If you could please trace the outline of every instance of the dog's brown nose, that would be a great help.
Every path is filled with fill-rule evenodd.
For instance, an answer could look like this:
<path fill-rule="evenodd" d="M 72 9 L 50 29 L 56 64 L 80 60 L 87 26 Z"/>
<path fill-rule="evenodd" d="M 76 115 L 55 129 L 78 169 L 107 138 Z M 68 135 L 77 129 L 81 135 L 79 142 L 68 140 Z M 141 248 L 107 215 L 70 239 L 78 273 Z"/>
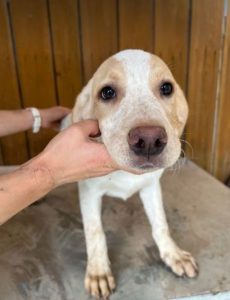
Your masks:
<path fill-rule="evenodd" d="M 131 150 L 137 155 L 145 156 L 147 157 L 159 154 L 162 152 L 167 143 L 167 135 L 165 129 L 161 127 L 149 126 L 150 127 L 145 126 L 147 127 L 138 127 L 131 130 L 128 135 L 128 142 Z"/>

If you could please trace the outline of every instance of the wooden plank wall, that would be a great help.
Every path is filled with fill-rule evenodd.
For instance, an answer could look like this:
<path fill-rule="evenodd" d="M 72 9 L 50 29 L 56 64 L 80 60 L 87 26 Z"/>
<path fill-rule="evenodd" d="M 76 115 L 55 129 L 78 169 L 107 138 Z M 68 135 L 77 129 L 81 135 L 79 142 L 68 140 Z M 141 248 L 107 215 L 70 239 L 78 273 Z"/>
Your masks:
<path fill-rule="evenodd" d="M 9 13 L 9 8 L 6 2 L 2 1 L 0 3 L 0 72 L 0 109 L 19 109 L 22 105 L 22 101 L 19 83 L 18 72 L 15 59 L 15 52 L 12 33 L 12 28 Z M 28 159 L 29 155 L 27 145 L 27 141 L 25 133 L 20 133 L 13 136 L 5 137 L 1 140 L 1 149 L 3 160 L 5 164 L 17 164 L 23 162 Z"/>
<path fill-rule="evenodd" d="M 155 53 L 164 59 L 171 69 L 187 96 L 190 108 L 190 116 L 184 137 L 191 146 L 185 146 L 188 157 L 223 181 L 230 175 L 230 100 L 228 96 L 228 88 L 230 81 L 230 0 L 118 0 L 38 0 L 34 1 L 20 0 L 0 0 L 0 109 L 16 109 L 30 106 L 47 107 L 59 104 L 71 107 L 77 94 L 103 60 L 119 50 L 129 48 L 139 48 Z M 55 133 L 46 130 L 36 135 L 26 132 L 1 139 L 2 162 L 6 164 L 20 164 L 40 151 Z"/>
<path fill-rule="evenodd" d="M 186 139 L 190 142 L 193 147 L 195 161 L 206 169 L 211 171 L 213 162 L 213 150 L 215 119 L 217 90 L 219 75 L 219 67 L 221 51 L 222 35 L 223 1 L 195 0 L 192 3 L 191 37 L 189 59 L 188 96 L 190 108 L 190 116 L 185 135 Z"/>
<path fill-rule="evenodd" d="M 229 4 L 225 6 L 225 15 L 224 32 L 225 32 L 223 44 L 223 53 L 221 71 L 219 96 L 218 100 L 217 117 L 217 125 L 215 138 L 214 153 L 214 163 L 212 172 L 221 180 L 226 180 L 227 176 L 230 176 L 230 98 L 229 94 L 230 80 L 230 0 L 226 3 Z"/>

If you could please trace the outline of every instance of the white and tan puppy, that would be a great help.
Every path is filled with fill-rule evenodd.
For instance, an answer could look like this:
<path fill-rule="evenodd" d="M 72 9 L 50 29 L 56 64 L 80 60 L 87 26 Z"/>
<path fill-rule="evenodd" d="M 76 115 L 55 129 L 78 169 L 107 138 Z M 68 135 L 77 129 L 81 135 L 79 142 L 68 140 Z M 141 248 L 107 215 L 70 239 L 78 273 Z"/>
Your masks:
<path fill-rule="evenodd" d="M 123 171 L 117 171 L 109 175 L 79 182 L 79 188 L 80 204 L 83 218 L 87 249 L 88 261 L 85 280 L 86 289 L 94 296 L 107 298 L 116 285 L 111 271 L 106 242 L 101 219 L 101 204 L 103 195 L 107 195 L 121 198 L 125 200 L 135 193 L 139 193 L 152 228 L 152 235 L 158 247 L 162 259 L 178 276 L 196 277 L 197 269 L 196 263 L 191 254 L 180 249 L 171 238 L 168 227 L 162 202 L 161 189 L 159 180 L 165 168 L 173 165 L 179 157 L 181 150 L 180 137 L 187 119 L 188 110 L 186 101 L 182 92 L 165 63 L 158 57 L 141 50 L 126 50 L 113 55 L 102 64 L 77 98 L 72 114 L 65 121 L 65 128 L 73 122 L 86 119 L 95 119 L 99 121 L 102 140 L 111 156 L 121 167 L 128 168 L 139 175 Z"/>

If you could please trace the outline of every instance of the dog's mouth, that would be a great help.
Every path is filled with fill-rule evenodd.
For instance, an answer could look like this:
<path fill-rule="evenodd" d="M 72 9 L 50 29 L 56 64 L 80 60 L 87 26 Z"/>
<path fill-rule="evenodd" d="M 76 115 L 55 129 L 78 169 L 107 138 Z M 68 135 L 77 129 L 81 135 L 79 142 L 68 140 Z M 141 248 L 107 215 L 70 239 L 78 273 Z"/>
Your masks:
<path fill-rule="evenodd" d="M 126 162 L 130 169 L 133 169 L 134 172 L 147 173 L 147 172 L 156 171 L 160 169 L 167 168 L 171 166 L 176 162 L 180 155 L 179 147 L 177 150 L 179 151 L 170 152 L 171 148 L 169 149 L 166 147 L 162 153 L 156 155 L 150 156 L 143 156 L 137 155 L 131 151 L 129 150 L 128 156 L 129 158 Z"/>
<path fill-rule="evenodd" d="M 164 161 L 162 155 L 158 155 L 157 157 L 152 158 L 146 157 L 142 157 L 131 154 L 130 157 L 130 169 L 132 169 L 136 171 L 140 171 L 141 173 L 154 171 L 156 170 L 164 167 Z"/>
<path fill-rule="evenodd" d="M 157 167 L 152 163 L 145 163 L 140 165 L 137 167 L 143 170 L 154 169 Z"/>

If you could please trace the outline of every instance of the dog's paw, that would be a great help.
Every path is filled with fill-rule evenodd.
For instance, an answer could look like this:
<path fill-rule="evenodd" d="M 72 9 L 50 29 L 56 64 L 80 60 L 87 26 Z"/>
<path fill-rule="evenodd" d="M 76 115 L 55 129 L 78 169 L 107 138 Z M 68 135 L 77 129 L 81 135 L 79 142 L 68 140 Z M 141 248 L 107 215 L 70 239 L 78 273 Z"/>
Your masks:
<path fill-rule="evenodd" d="M 85 281 L 85 287 L 88 292 L 97 299 L 101 299 L 100 298 L 104 299 L 108 299 L 111 293 L 112 293 L 116 286 L 115 284 L 115 280 L 111 272 L 107 273 L 109 274 L 99 275 L 92 275 L 87 272 L 86 274 Z"/>
<path fill-rule="evenodd" d="M 166 252 L 161 255 L 162 260 L 164 261 L 167 266 L 171 268 L 171 269 L 176 275 L 181 276 L 186 276 L 190 278 L 195 278 L 198 274 L 198 266 L 195 260 L 191 254 L 177 247 L 172 251 Z"/>

